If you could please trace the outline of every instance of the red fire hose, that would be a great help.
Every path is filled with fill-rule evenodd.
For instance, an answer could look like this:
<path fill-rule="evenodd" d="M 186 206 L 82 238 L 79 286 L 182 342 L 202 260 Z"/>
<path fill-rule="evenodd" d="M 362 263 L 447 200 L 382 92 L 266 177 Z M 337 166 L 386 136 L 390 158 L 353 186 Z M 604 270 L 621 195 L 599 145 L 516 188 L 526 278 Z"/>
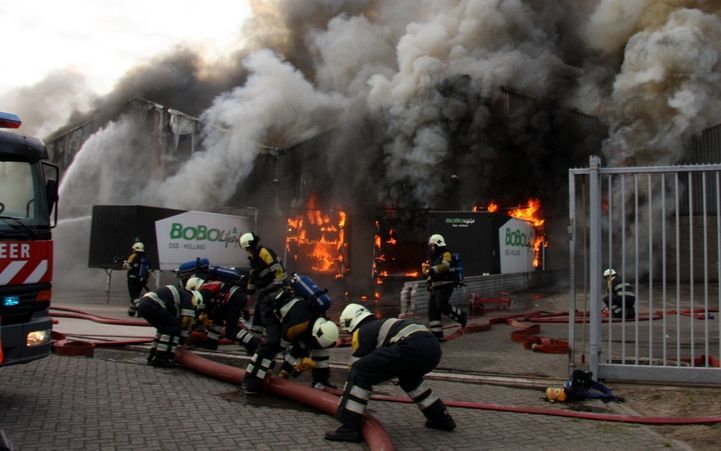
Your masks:
<path fill-rule="evenodd" d="M 266 390 L 272 393 L 314 408 L 330 415 L 335 415 L 339 398 L 332 394 L 276 377 L 271 377 Z M 242 369 L 222 364 L 206 359 L 182 348 L 175 355 L 176 361 L 197 372 L 211 377 L 238 385 L 242 383 L 245 373 Z M 382 424 L 370 416 L 366 414 L 362 429 L 362 435 L 371 450 L 393 450 L 394 446 Z"/>
<path fill-rule="evenodd" d="M 674 425 L 707 424 L 721 423 L 721 415 L 714 416 L 692 417 L 681 418 L 677 417 L 657 417 L 607 414 L 528 406 L 513 406 L 490 403 L 447 400 L 443 399 L 444 404 L 449 407 L 510 412 L 519 413 L 547 415 L 585 419 L 591 420 L 658 425 Z M 404 403 L 413 403 L 412 399 L 402 396 L 372 395 L 370 399 L 382 401 Z M 338 389 L 324 388 L 330 393 L 338 393 Z"/>
<path fill-rule="evenodd" d="M 450 407 L 489 410 L 531 414 L 547 415 L 604 421 L 659 425 L 721 424 L 721 415 L 682 418 L 674 417 L 653 417 L 592 413 L 550 408 L 523 406 L 513 406 L 491 403 L 445 400 L 445 404 Z M 270 392 L 297 401 L 333 415 L 336 409 L 338 390 L 327 389 L 329 397 L 322 396 L 323 391 L 299 385 L 280 378 L 273 377 L 267 388 Z M 245 374 L 244 370 L 214 362 L 203 358 L 181 348 L 176 354 L 176 358 L 179 362 L 200 373 L 235 384 L 240 384 Z M 370 449 L 392 450 L 393 446 L 383 426 L 372 417 L 366 416 L 362 433 Z M 510 315 L 505 317 L 492 319 L 489 324 L 473 325 L 465 327 L 465 332 L 473 332 L 485 330 L 493 323 L 505 323 L 515 325 L 514 320 L 524 315 Z M 410 398 L 379 395 L 373 395 L 371 399 L 394 402 L 411 403 Z M 113 319 L 99 317 L 75 310 L 84 319 Z M 133 323 L 127 325 L 148 325 L 140 321 L 116 320 L 120 323 Z M 459 330 L 449 336 L 455 338 L 463 335 L 464 330 Z M 117 342 L 104 342 L 109 346 L 116 343 L 128 343 L 123 341 Z"/>
<path fill-rule="evenodd" d="M 49 310 L 57 312 L 51 312 L 51 317 L 60 317 L 84 319 L 100 323 L 106 324 L 149 327 L 149 324 L 143 319 L 134 320 L 128 319 L 121 319 L 106 317 L 90 314 L 79 309 L 64 307 L 51 306 Z"/>

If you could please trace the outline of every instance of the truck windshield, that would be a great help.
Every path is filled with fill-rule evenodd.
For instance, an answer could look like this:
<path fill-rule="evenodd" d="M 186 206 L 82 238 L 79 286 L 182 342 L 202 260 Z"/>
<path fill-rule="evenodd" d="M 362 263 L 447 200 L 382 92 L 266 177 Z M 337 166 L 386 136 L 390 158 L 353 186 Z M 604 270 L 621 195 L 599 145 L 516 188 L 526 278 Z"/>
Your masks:
<path fill-rule="evenodd" d="M 0 220 L 0 233 L 16 233 L 21 230 L 44 228 L 49 227 L 49 217 L 45 189 L 45 185 L 40 164 L 26 161 L 0 161 L 0 217 L 7 220 Z"/>

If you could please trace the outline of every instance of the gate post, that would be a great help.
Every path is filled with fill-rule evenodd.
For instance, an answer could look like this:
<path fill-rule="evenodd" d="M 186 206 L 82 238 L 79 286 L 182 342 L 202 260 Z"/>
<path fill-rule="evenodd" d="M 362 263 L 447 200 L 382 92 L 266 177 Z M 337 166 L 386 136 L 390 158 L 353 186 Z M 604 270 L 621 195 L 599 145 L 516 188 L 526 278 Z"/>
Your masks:
<path fill-rule="evenodd" d="M 601 290 L 599 274 L 601 273 L 601 210 L 600 177 L 599 173 L 601 162 L 599 156 L 592 155 L 589 159 L 589 208 L 590 218 L 589 229 L 590 251 L 589 260 L 590 320 L 590 335 L 589 339 L 590 361 L 590 370 L 592 371 L 594 380 L 598 379 L 599 360 L 601 352 L 601 341 L 600 294 Z"/>

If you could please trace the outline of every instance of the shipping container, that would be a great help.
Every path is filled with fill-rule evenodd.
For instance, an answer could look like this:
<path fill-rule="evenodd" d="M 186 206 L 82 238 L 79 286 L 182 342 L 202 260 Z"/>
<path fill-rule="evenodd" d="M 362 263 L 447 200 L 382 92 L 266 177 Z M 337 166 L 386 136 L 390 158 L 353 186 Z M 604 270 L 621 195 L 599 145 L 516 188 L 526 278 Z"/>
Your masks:
<path fill-rule="evenodd" d="M 450 251 L 461 253 L 465 276 L 471 276 L 489 274 L 505 274 L 534 271 L 534 244 L 536 240 L 534 227 L 531 222 L 510 217 L 500 213 L 457 211 L 459 212 L 430 211 L 428 218 L 428 235 L 438 233 L 443 236 Z"/>

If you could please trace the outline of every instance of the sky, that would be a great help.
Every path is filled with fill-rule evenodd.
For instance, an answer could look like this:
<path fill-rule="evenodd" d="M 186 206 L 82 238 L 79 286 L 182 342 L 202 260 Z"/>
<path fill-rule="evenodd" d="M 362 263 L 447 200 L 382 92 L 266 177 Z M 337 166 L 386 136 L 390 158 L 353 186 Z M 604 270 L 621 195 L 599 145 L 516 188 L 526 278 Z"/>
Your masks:
<path fill-rule="evenodd" d="M 36 83 L 55 71 L 72 71 L 83 75 L 87 86 L 99 95 L 109 92 L 120 77 L 132 67 L 179 44 L 186 44 L 200 50 L 209 59 L 217 58 L 241 42 L 241 26 L 250 13 L 247 1 L 239 0 L 115 0 L 111 2 L 92 0 L 21 0 L 0 2 L 0 28 L 4 42 L 2 53 L 4 61 L 0 79 L 0 94 Z"/>

